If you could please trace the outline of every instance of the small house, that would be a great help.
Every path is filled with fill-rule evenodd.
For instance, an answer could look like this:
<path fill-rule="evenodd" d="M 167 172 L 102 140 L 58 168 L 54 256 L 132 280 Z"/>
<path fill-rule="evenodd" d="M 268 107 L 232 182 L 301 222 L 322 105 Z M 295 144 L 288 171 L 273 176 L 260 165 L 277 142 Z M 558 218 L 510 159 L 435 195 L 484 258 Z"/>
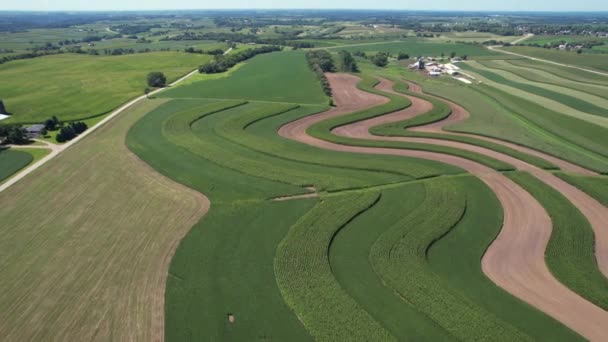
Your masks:
<path fill-rule="evenodd" d="M 34 124 L 36 125 L 32 125 L 25 127 L 25 132 L 27 137 L 29 138 L 33 138 L 38 136 L 41 135 L 41 134 L 45 128 L 45 125 L 39 124 Z"/>

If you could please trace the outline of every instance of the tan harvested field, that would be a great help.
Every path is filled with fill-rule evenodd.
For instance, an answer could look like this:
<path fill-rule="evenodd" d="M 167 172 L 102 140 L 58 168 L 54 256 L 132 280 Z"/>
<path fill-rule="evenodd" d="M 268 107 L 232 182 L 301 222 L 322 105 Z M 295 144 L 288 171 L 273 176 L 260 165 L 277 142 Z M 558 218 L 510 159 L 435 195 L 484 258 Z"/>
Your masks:
<path fill-rule="evenodd" d="M 387 99 L 377 95 L 365 93 L 355 87 L 359 79 L 353 75 L 327 74 L 334 93 L 336 107 L 328 111 L 287 124 L 278 131 L 280 135 L 310 145 L 332 150 L 359 153 L 397 155 L 429 159 L 447 163 L 463 168 L 483 180 L 496 194 L 503 207 L 504 213 L 503 229 L 482 260 L 482 267 L 487 276 L 507 291 L 552 316 L 590 340 L 600 340 L 608 334 L 608 313 L 576 294 L 556 280 L 545 264 L 544 253 L 552 231 L 551 220 L 543 207 L 526 191 L 501 173 L 472 161 L 458 157 L 431 152 L 384 148 L 345 146 L 314 138 L 306 133 L 307 128 L 323 120 L 385 103 Z M 596 251 L 601 270 L 605 272 L 606 253 L 608 253 L 608 231 L 601 217 L 607 217 L 606 208 L 577 189 L 559 180 L 549 173 L 505 155 L 476 146 L 434 139 L 373 137 L 368 129 L 379 124 L 403 120 L 425 112 L 430 107 L 422 102 L 411 98 L 413 106 L 401 111 L 337 128 L 333 133 L 355 138 L 387 140 L 398 140 L 439 144 L 461 148 L 481 153 L 512 164 L 519 168 L 530 172 L 543 181 L 557 189 L 576 205 L 591 223 L 596 234 Z"/>
<path fill-rule="evenodd" d="M 6 341 L 162 341 L 164 337 L 164 289 L 170 260 L 179 241 L 208 209 L 209 203 L 205 197 L 161 176 L 129 152 L 124 143 L 127 131 L 138 119 L 164 101 L 146 100 L 135 105 L 46 164 L 0 194 L 0 217 L 3 222 L 16 222 L 9 226 L 0 224 L 0 336 Z"/>

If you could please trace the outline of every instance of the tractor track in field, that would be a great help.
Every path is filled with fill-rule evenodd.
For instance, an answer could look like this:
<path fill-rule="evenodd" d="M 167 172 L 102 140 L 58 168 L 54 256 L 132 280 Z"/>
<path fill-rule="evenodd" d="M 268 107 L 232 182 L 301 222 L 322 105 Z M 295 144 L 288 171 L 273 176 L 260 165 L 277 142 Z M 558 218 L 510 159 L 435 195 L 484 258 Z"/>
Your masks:
<path fill-rule="evenodd" d="M 387 98 L 357 89 L 358 77 L 346 74 L 327 74 L 328 79 L 334 91 L 335 108 L 287 124 L 278 131 L 281 136 L 323 149 L 356 153 L 393 155 L 429 159 L 461 167 L 482 180 L 493 190 L 502 205 L 504 213 L 503 228 L 484 256 L 482 262 L 482 270 L 495 283 L 513 295 L 543 311 L 590 340 L 602 340 L 608 333 L 608 313 L 575 293 L 558 281 L 550 272 L 545 262 L 545 250 L 552 232 L 552 222 L 546 211 L 537 200 L 520 186 L 501 173 L 471 160 L 445 154 L 424 151 L 388 148 L 377 148 L 341 145 L 313 137 L 307 134 L 308 127 L 325 120 L 376 106 L 388 102 Z M 608 229 L 602 221 L 608 209 L 576 188 L 547 172 L 509 156 L 474 145 L 437 139 L 398 137 L 379 137 L 369 133 L 370 128 L 381 124 L 404 120 L 425 113 L 430 107 L 427 101 L 399 93 L 413 101 L 411 106 L 403 110 L 336 128 L 333 133 L 338 135 L 369 140 L 403 141 L 443 145 L 473 151 L 506 162 L 531 173 L 563 194 L 587 217 L 596 235 L 596 257 L 603 273 L 608 275 Z M 441 131 L 443 125 L 466 119 L 466 111 L 457 110 L 452 118 L 427 126 L 430 131 Z M 392 91 L 390 81 L 383 80 L 379 85 L 379 89 Z"/>

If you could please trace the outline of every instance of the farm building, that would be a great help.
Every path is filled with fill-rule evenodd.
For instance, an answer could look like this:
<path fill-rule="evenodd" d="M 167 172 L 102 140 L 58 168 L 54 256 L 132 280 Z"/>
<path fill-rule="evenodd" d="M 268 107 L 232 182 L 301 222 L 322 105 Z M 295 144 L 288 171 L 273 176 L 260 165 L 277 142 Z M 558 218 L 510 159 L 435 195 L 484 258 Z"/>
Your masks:
<path fill-rule="evenodd" d="M 30 138 L 36 137 L 36 136 L 40 135 L 45 128 L 45 126 L 41 124 L 34 124 L 36 125 L 31 125 L 25 128 L 26 135 Z"/>

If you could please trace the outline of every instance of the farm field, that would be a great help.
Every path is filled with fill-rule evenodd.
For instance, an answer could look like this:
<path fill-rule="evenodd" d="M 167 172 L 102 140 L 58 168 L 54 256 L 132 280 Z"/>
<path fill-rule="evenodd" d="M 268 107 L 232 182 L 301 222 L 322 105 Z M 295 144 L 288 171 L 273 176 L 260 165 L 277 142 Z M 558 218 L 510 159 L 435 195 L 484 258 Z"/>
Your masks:
<path fill-rule="evenodd" d="M 541 48 L 515 46 L 513 47 L 508 47 L 500 48 L 506 51 L 525 55 L 564 64 L 587 68 L 604 72 L 608 71 L 608 60 L 604 54 L 582 54 L 580 55 L 575 52 L 560 51 Z"/>
<path fill-rule="evenodd" d="M 468 55 L 466 56 L 490 56 L 498 53 L 479 46 L 459 43 L 451 43 L 426 41 L 416 38 L 410 38 L 403 41 L 383 42 L 354 44 L 351 46 L 339 47 L 341 49 L 352 52 L 356 51 L 373 52 L 387 52 L 395 55 L 401 52 L 410 54 L 412 56 L 431 56 L 435 57 L 439 56 L 443 53 L 448 57 L 451 52 L 455 52 L 458 56 Z M 331 47 L 328 49 L 337 49 L 338 47 Z"/>
<path fill-rule="evenodd" d="M 33 161 L 33 156 L 25 151 L 5 150 L 3 148 L 0 152 L 0 182 L 1 182 L 29 164 Z"/>
<path fill-rule="evenodd" d="M 36 172 L 0 194 L 2 221 L 14 223 L 2 226 L 2 292 L 9 295 L 0 299 L 3 308 L 0 329 L 5 340 L 58 339 L 78 340 L 120 335 L 142 340 L 149 340 L 162 333 L 162 318 L 164 286 L 168 263 L 177 242 L 204 212 L 205 202 L 201 196 L 160 176 L 128 152 L 124 144 L 125 131 L 142 115 L 159 105 L 163 101 L 149 101 L 134 108 L 93 134 L 90 138 L 65 152 L 45 165 L 51 172 Z M 121 305 L 115 306 L 109 303 L 110 298 L 120 300 Z M 52 195 L 54 201 L 48 201 L 41 193 Z M 170 222 L 173 230 L 163 229 Z M 137 248 L 133 248 L 133 241 L 137 241 Z M 83 312 L 82 307 L 92 308 Z M 18 266 L 28 264 L 27 269 Z M 28 301 L 17 300 L 26 297 Z"/>
<path fill-rule="evenodd" d="M 209 60 L 211 56 L 173 52 L 160 52 L 137 55 L 103 57 L 69 54 L 14 61 L 0 65 L 0 73 L 5 81 L 0 87 L 5 105 L 14 116 L 6 122 L 39 123 L 54 115 L 65 121 L 88 118 L 106 113 L 117 107 L 131 98 L 141 95 L 146 87 L 146 75 L 152 71 L 162 70 L 167 76 L 169 81 L 175 80 L 193 70 L 199 65 Z M 32 75 L 24 78 L 23 75 Z"/>
<path fill-rule="evenodd" d="M 0 12 L 0 52 L 16 58 L 0 60 L 0 109 L 14 116 L 0 122 L 0 335 L 2 341 L 404 341 L 603 341 L 608 332 L 608 76 L 601 74 L 603 60 L 590 53 L 574 54 L 519 46 L 495 47 L 501 43 L 533 35 L 527 43 L 562 37 L 537 32 L 602 31 L 602 15 L 488 14 L 470 12 L 251 10 L 191 11 L 30 14 Z M 26 126 L 54 115 L 65 121 L 83 120 L 90 128 L 71 143 L 54 144 L 58 130 L 43 138 Z M 150 71 L 161 71 L 173 85 L 158 89 L 147 77 Z M 187 47 L 233 49 L 222 55 L 178 51 Z M 505 54 L 497 50 L 538 53 L 538 60 Z M 427 67 L 409 67 L 418 55 Z M 78 47 L 100 53 L 68 53 Z M 581 17 L 595 24 L 570 24 Z M 171 49 L 136 53 L 136 48 Z M 451 52 L 463 58 L 450 62 Z M 155 93 L 142 96 L 148 86 Z"/>

